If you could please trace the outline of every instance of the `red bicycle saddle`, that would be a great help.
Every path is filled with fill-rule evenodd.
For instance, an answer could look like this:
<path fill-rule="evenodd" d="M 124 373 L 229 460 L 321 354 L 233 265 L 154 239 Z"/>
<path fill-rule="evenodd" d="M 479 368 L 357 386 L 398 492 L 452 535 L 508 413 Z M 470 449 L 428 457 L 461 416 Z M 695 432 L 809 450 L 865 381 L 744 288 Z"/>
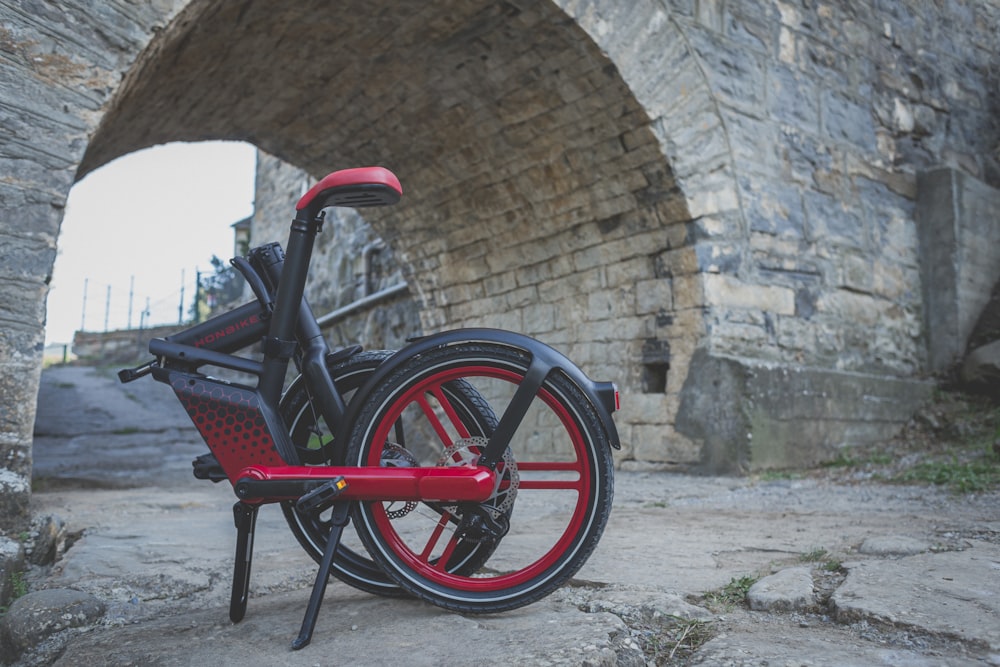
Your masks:
<path fill-rule="evenodd" d="M 327 175 L 309 190 L 296 204 L 296 211 L 306 211 L 312 215 L 329 206 L 339 206 L 355 208 L 396 204 L 402 196 L 402 190 L 399 180 L 392 172 L 385 168 L 376 166 L 338 170 Z"/>

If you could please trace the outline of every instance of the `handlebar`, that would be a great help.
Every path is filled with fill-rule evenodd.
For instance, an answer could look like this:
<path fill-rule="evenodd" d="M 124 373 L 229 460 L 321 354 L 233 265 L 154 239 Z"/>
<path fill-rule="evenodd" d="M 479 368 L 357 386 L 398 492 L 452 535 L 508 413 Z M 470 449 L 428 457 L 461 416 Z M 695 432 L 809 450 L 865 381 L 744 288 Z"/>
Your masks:
<path fill-rule="evenodd" d="M 159 360 L 155 359 L 144 364 L 134 368 L 121 369 L 117 374 L 119 379 L 122 384 L 128 383 L 150 374 L 154 368 L 159 367 Z"/>

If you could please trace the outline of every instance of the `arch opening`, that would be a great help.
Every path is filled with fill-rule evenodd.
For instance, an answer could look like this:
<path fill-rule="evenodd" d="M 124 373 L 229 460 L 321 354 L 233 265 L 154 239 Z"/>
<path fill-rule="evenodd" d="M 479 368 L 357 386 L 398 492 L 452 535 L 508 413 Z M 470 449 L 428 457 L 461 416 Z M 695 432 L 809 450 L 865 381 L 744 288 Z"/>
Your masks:
<path fill-rule="evenodd" d="M 526 7 L 507 2 L 451 2 L 430 7 L 383 6 L 357 1 L 330 6 L 317 0 L 280 8 L 266 2 L 233 3 L 193 1 L 147 48 L 126 78 L 90 144 L 78 172 L 82 175 L 119 154 L 169 140 L 237 139 L 247 141 L 318 178 L 332 169 L 369 164 L 387 165 L 401 177 L 405 192 L 402 205 L 373 212 L 369 221 L 400 259 L 407 282 L 419 300 L 424 331 L 461 326 L 494 326 L 527 332 L 563 349 L 592 376 L 617 380 L 625 391 L 647 396 L 622 421 L 642 420 L 650 430 L 668 425 L 680 384 L 669 378 L 671 333 L 686 317 L 677 317 L 678 301 L 696 311 L 686 279 L 691 272 L 687 207 L 649 119 L 616 68 L 577 24 L 552 3 Z M 649 453 L 668 461 L 697 455 L 689 452 Z M 240 39 L 218 39 L 238 30 Z"/>
<path fill-rule="evenodd" d="M 234 225 L 253 213 L 255 148 L 236 142 L 211 142 L 197 144 L 174 143 L 130 153 L 94 171 L 75 184 L 68 197 L 47 305 L 46 339 L 50 343 L 70 343 L 76 330 L 91 332 L 144 329 L 160 325 L 179 324 L 193 318 L 198 278 L 213 273 L 212 257 L 226 261 L 234 252 Z"/>

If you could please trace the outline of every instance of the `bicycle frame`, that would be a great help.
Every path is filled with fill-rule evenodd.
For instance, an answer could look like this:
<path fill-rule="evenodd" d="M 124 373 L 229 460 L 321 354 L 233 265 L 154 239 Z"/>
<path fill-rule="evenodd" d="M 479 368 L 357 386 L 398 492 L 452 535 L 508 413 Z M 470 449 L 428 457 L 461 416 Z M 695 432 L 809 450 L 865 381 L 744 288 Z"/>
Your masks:
<path fill-rule="evenodd" d="M 334 172 L 301 198 L 290 229 L 286 252 L 276 242 L 252 250 L 248 259 L 233 260 L 255 293 L 257 300 L 164 339 L 153 339 L 148 347 L 158 360 L 120 374 L 122 381 L 131 381 L 148 373 L 172 387 L 243 502 L 256 504 L 301 497 L 325 481 L 344 476 L 351 499 L 369 500 L 412 497 L 422 490 L 424 500 L 481 501 L 489 473 L 482 470 L 443 469 L 439 471 L 387 470 L 382 474 L 361 473 L 358 486 L 351 482 L 358 469 L 341 467 L 303 468 L 297 477 L 286 472 L 271 483 L 268 467 L 298 466 L 301 462 L 277 411 L 289 361 L 295 359 L 322 417 L 331 425 L 343 424 L 347 407 L 326 369 L 330 350 L 303 293 L 315 238 L 323 225 L 323 208 L 332 205 L 368 206 L 395 203 L 401 191 L 394 176 L 386 170 L 375 168 Z M 205 364 L 257 376 L 257 387 L 248 387 L 204 376 L 196 371 Z M 261 341 L 262 362 L 231 354 Z M 245 440 L 253 444 L 249 447 L 239 443 Z"/>
<path fill-rule="evenodd" d="M 314 314 L 303 296 L 314 241 L 323 224 L 323 209 L 329 206 L 374 206 L 396 203 L 402 193 L 397 179 L 386 169 L 366 168 L 337 171 L 323 179 L 299 200 L 284 252 L 277 242 L 252 249 L 247 257 L 231 260 L 248 282 L 256 300 L 170 336 L 149 341 L 155 361 L 118 373 L 124 383 L 148 374 L 173 388 L 239 499 L 233 507 L 237 535 L 230 617 L 235 623 L 243 618 L 247 602 L 254 527 L 259 505 L 294 499 L 297 509 L 311 512 L 332 509 L 331 529 L 299 637 L 291 645 L 298 650 L 309 643 L 342 530 L 348 522 L 348 508 L 353 501 L 400 501 L 482 503 L 497 492 L 497 466 L 528 406 L 549 374 L 557 369 L 576 385 L 594 408 L 614 448 L 620 447 L 611 415 L 617 408 L 617 390 L 611 382 L 592 382 L 565 357 L 538 341 L 514 333 L 488 329 L 447 332 L 417 339 L 383 364 L 357 391 L 349 407 L 332 380 L 327 362 L 357 352 L 358 347 L 332 355 Z M 469 341 L 486 341 L 524 350 L 532 358 L 531 367 L 475 464 L 431 467 L 304 466 L 278 410 L 289 362 L 293 360 L 305 381 L 311 402 L 333 432 L 333 447 L 343 449 L 364 398 L 395 368 L 434 347 Z M 257 378 L 256 387 L 227 381 L 201 374 L 202 365 L 241 372 Z M 233 354 L 260 343 L 260 361 Z M 338 453 L 324 458 L 343 459 Z M 223 475 L 208 476 L 218 482 Z"/>

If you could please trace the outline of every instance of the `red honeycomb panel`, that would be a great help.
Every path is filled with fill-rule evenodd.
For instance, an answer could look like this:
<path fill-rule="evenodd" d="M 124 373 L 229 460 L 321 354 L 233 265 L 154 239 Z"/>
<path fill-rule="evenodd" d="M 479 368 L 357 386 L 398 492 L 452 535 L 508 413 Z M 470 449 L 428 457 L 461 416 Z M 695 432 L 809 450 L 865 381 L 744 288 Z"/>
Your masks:
<path fill-rule="evenodd" d="M 171 386 L 206 443 L 231 481 L 235 483 L 235 476 L 249 465 L 280 466 L 285 464 L 275 448 L 273 440 L 260 409 L 257 394 L 251 390 L 201 379 L 175 375 L 171 382 Z"/>

